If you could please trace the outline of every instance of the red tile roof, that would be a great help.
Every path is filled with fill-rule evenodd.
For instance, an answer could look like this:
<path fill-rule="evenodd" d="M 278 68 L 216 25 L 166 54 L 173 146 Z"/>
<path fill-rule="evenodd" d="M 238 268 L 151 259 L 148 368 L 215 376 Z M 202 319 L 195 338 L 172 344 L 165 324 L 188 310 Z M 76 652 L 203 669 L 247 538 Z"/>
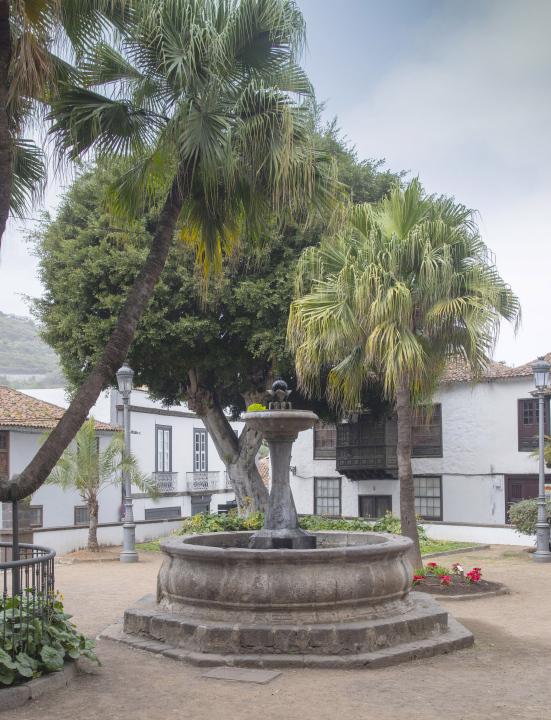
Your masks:
<path fill-rule="evenodd" d="M 530 362 L 517 367 L 509 367 L 498 362 L 491 361 L 483 374 L 482 380 L 487 381 L 495 379 L 510 379 L 528 377 L 533 377 L 532 365 L 537 361 L 535 359 Z M 442 379 L 442 383 L 448 383 L 468 381 L 473 380 L 473 374 L 468 363 L 463 360 L 455 360 L 449 364 L 444 372 Z M 551 352 L 545 355 L 545 360 L 551 364 Z"/>
<path fill-rule="evenodd" d="M 55 427 L 66 410 L 50 403 L 36 399 L 10 387 L 0 385 L 0 426 L 9 426 L 32 427 L 46 429 L 51 429 Z M 119 429 L 105 423 L 95 421 L 95 429 L 105 431 L 116 431 Z"/>

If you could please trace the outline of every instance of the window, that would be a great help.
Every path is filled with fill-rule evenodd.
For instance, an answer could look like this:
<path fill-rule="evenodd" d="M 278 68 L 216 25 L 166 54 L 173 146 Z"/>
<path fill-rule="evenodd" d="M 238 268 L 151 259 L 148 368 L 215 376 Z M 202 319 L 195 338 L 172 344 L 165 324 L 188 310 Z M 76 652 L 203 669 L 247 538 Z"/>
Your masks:
<path fill-rule="evenodd" d="M 194 429 L 194 472 L 206 472 L 208 469 L 207 434 L 206 429 Z"/>
<path fill-rule="evenodd" d="M 539 404 L 538 399 L 522 399 L 518 401 L 518 451 L 531 451 L 538 448 L 539 424 Z M 544 398 L 544 434 L 550 435 L 549 412 L 549 398 Z"/>
<path fill-rule="evenodd" d="M 412 414 L 412 457 L 442 457 L 442 421 L 441 404 L 435 404 L 432 409 L 431 417 L 427 419 L 427 413 L 421 410 Z"/>
<path fill-rule="evenodd" d="M 314 433 L 314 459 L 322 459 L 326 458 L 331 459 L 336 457 L 337 430 L 335 425 L 327 424 L 320 421 L 315 423 L 313 431 Z"/>
<path fill-rule="evenodd" d="M 169 426 L 162 426 L 156 425 L 156 472 L 171 472 L 172 465 L 171 464 L 171 436 L 172 428 Z"/>
<path fill-rule="evenodd" d="M 419 477 L 414 477 L 415 513 L 424 519 L 442 520 L 442 501 L 441 476 L 421 476 Z"/>
<path fill-rule="evenodd" d="M 43 506 L 32 506 L 32 504 L 29 508 L 29 523 L 31 527 L 42 527 L 43 523 Z"/>
<path fill-rule="evenodd" d="M 150 520 L 172 518 L 176 518 L 181 517 L 181 506 L 173 506 L 171 507 L 153 508 L 145 510 L 145 519 Z"/>
<path fill-rule="evenodd" d="M 75 506 L 74 511 L 74 525 L 89 525 L 90 519 L 88 508 L 85 506 Z"/>
<path fill-rule="evenodd" d="M 341 515 L 341 478 L 314 478 L 314 511 L 315 515 L 321 515 L 325 514 L 334 515 Z"/>
<path fill-rule="evenodd" d="M 9 432 L 0 432 L 0 475 L 7 477 L 9 477 Z"/>
<path fill-rule="evenodd" d="M 386 513 L 392 511 L 392 496 L 374 495 L 369 496 L 359 496 L 359 516 L 372 519 L 377 519 L 385 516 Z"/>

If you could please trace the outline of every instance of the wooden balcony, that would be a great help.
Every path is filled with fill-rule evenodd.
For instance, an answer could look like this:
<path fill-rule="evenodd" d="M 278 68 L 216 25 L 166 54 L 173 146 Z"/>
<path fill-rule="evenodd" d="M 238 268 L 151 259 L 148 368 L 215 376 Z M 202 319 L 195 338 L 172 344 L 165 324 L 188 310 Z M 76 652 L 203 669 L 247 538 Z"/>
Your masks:
<path fill-rule="evenodd" d="M 356 422 L 337 425 L 336 467 L 337 471 L 351 480 L 394 479 L 398 478 L 397 447 L 397 421 L 395 417 L 382 423 L 374 423 L 369 417 L 360 415 Z"/>

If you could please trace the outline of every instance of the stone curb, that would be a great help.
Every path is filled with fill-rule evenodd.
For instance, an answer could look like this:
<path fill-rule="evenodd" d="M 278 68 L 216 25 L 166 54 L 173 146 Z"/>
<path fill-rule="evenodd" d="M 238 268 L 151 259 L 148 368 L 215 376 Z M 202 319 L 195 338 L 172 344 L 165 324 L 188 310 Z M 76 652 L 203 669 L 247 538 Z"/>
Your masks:
<path fill-rule="evenodd" d="M 435 557 L 466 553 L 475 552 L 481 550 L 491 549 L 491 544 L 483 544 L 485 545 L 480 545 L 468 547 L 446 551 L 439 552 L 422 555 L 422 559 Z"/>
<path fill-rule="evenodd" d="M 104 558 L 92 559 L 72 558 L 56 557 L 53 562 L 57 565 L 68 565 L 86 563 L 93 563 L 120 562 L 119 558 Z"/>
<path fill-rule="evenodd" d="M 65 687 L 77 677 L 77 663 L 73 660 L 67 660 L 61 671 L 47 674 L 23 684 L 12 687 L 7 687 L 0 690 L 0 712 L 15 709 L 25 704 L 28 700 L 42 697 L 45 693 Z"/>
<path fill-rule="evenodd" d="M 226 666 L 270 669 L 275 668 L 317 668 L 340 669 L 381 669 L 413 660 L 431 657 L 474 646 L 474 635 L 448 614 L 448 632 L 435 638 L 427 638 L 379 651 L 345 656 L 272 654 L 268 655 L 254 654 L 226 655 L 185 651 L 183 648 L 143 636 L 131 635 L 124 632 L 120 622 L 110 626 L 101 633 L 100 638 L 122 643 L 139 650 L 146 651 L 198 667 L 213 667 Z"/>
<path fill-rule="evenodd" d="M 463 601 L 482 599 L 485 598 L 501 596 L 510 594 L 510 590 L 506 585 L 497 590 L 484 593 L 480 593 L 475 595 L 467 594 L 463 595 L 449 596 L 435 595 L 434 597 L 439 599 Z"/>

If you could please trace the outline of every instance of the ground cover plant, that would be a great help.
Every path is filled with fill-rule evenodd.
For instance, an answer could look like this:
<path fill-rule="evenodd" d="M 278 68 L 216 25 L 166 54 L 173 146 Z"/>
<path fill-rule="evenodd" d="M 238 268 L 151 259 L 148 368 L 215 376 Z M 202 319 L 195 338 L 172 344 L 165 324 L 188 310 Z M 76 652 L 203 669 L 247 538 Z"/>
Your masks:
<path fill-rule="evenodd" d="M 3 619 L 2 644 L 0 651 L 0 687 L 40 677 L 44 672 L 55 672 L 61 669 L 66 658 L 78 659 L 81 655 L 102 665 L 92 649 L 96 647 L 95 641 L 79 632 L 70 621 L 71 615 L 64 612 L 62 603 L 63 597 L 58 593 L 42 606 L 42 611 L 45 615 L 45 620 L 37 616 L 36 598 L 24 592 L 21 597 L 7 597 L 0 600 L 0 613 Z"/>
<path fill-rule="evenodd" d="M 258 512 L 252 512 L 241 518 L 234 510 L 226 514 L 201 513 L 183 521 L 180 534 L 258 530 L 264 526 L 264 513 Z M 299 525 L 301 529 L 312 531 L 328 530 L 388 532 L 401 535 L 401 527 L 400 520 L 395 514 L 388 512 L 385 516 L 373 523 L 361 518 L 348 519 L 344 518 L 333 518 L 322 516 L 305 516 L 299 517 Z M 422 554 L 460 548 L 470 546 L 466 543 L 455 543 L 451 541 L 441 541 L 429 539 L 422 525 L 418 522 L 418 532 Z M 139 544 L 135 547 L 140 550 L 159 550 L 160 541 Z M 442 569 L 448 575 L 449 570 Z"/>

